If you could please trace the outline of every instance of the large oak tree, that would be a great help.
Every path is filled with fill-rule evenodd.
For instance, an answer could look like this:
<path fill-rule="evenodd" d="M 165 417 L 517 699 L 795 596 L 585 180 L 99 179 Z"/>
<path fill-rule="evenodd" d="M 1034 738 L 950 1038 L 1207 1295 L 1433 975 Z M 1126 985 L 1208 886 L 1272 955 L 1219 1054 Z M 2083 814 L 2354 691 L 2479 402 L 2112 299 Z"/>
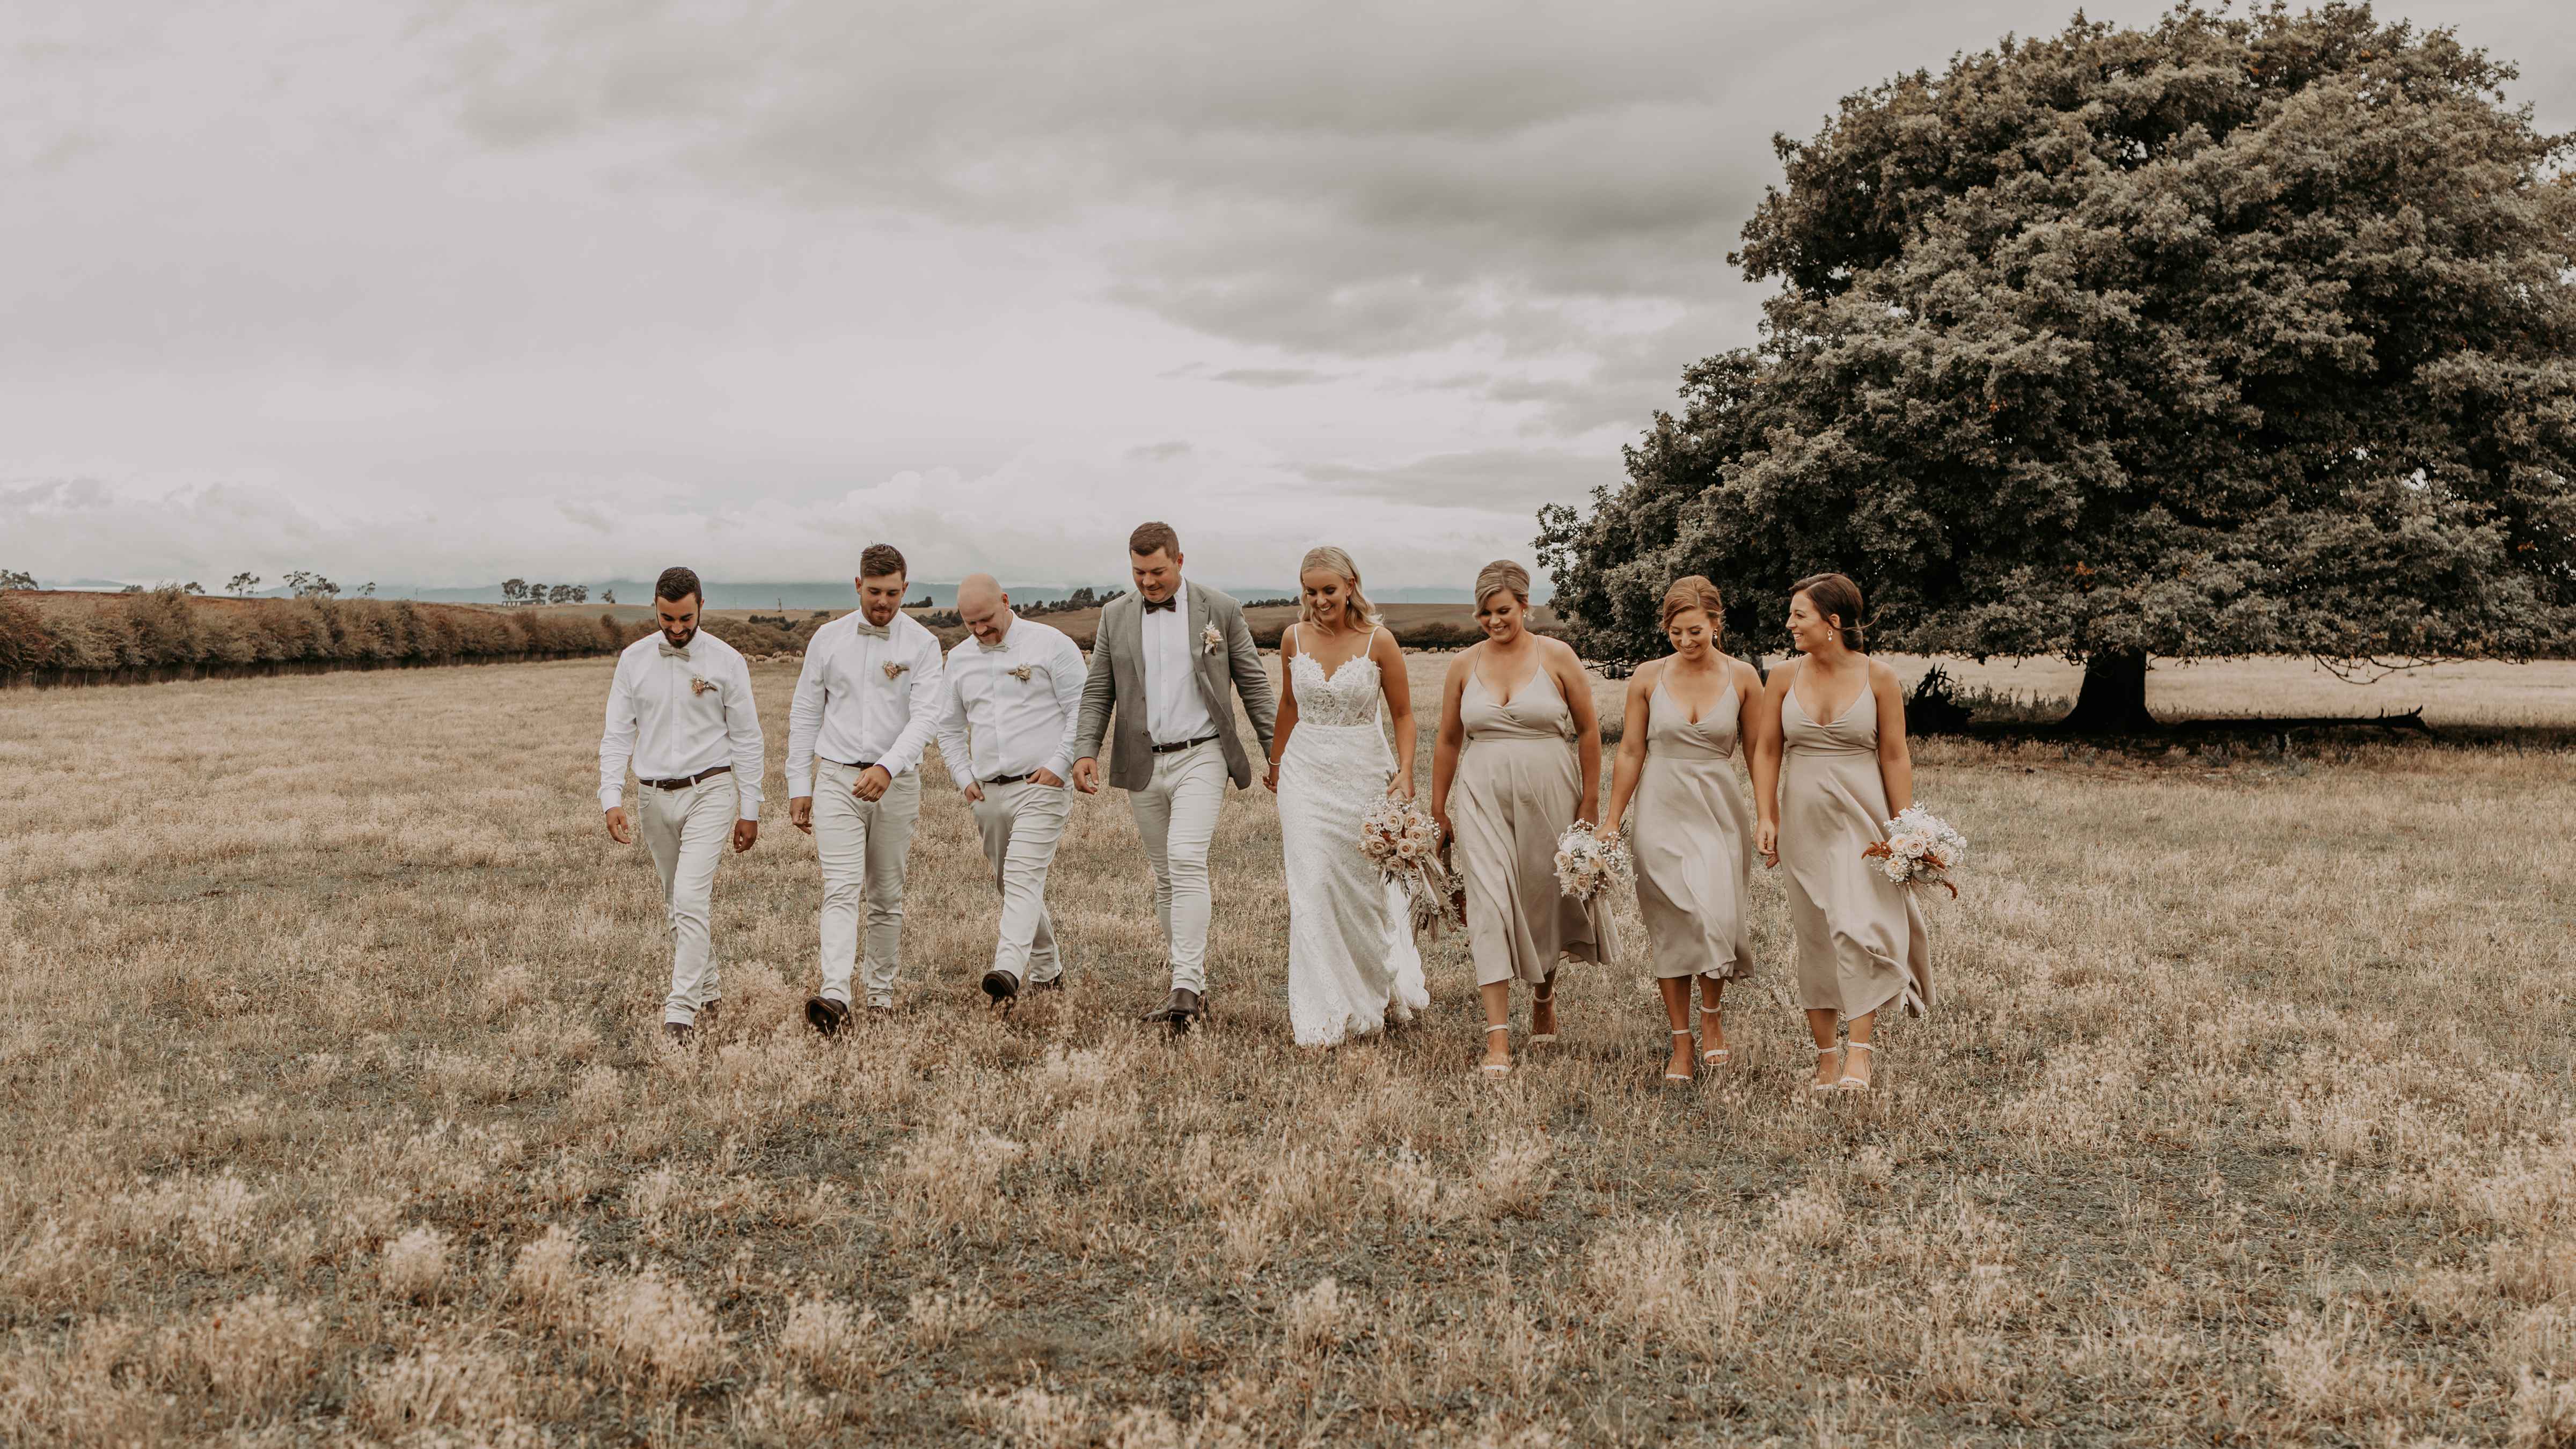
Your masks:
<path fill-rule="evenodd" d="M 2332 661 L 2527 656 L 2576 642 L 2576 191 L 2563 167 L 2572 139 L 2541 134 L 2500 92 L 2513 71 L 2453 39 L 2340 6 L 2228 16 L 2185 7 L 2145 31 L 2079 20 L 2057 37 L 2015 42 L 1855 94 L 1811 141 L 1775 140 L 1787 176 L 1761 203 L 1730 263 L 1779 283 L 1758 343 L 1687 369 L 1681 416 L 1663 415 L 1627 453 L 1628 483 L 1543 512 L 1541 546 L 1565 613 L 1596 652 L 1657 653 L 1654 604 L 1670 577 L 1704 571 L 1729 591 L 1732 627 L 1775 639 L 1789 581 L 1819 569 L 1849 572 L 1869 591 L 1874 643 L 1913 651 L 2075 658 L 2088 670 L 2072 724 L 2142 727 L 2147 658 L 2306 652 Z"/>

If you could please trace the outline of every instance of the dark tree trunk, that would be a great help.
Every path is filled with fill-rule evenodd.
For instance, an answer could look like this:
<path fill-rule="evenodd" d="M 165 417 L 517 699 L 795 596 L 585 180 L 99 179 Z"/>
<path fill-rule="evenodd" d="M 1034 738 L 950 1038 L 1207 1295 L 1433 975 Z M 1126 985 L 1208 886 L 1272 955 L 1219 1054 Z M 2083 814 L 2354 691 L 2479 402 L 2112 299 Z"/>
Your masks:
<path fill-rule="evenodd" d="M 2155 732 L 2160 727 L 2146 707 L 2145 692 L 2148 658 L 2142 651 L 2096 654 L 2087 659 L 2085 673 L 2077 701 L 2060 726 L 2070 732 L 2112 734 Z"/>

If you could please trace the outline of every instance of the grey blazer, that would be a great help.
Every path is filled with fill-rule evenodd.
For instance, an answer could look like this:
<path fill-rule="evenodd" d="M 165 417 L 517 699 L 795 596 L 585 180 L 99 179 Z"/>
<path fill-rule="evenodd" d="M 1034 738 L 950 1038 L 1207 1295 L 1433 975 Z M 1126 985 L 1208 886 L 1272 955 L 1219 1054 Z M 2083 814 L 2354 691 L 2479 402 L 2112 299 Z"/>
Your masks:
<path fill-rule="evenodd" d="M 1099 621 L 1079 713 L 1075 759 L 1096 758 L 1114 719 L 1116 730 L 1107 772 L 1110 785 L 1131 791 L 1151 784 L 1154 763 L 1147 723 L 1147 691 L 1143 672 L 1141 599 L 1132 591 L 1107 604 Z M 1249 787 L 1255 775 L 1237 730 L 1229 683 L 1253 725 L 1265 764 L 1273 736 L 1275 701 L 1272 685 L 1239 604 L 1227 594 L 1184 580 L 1188 633 L 1197 642 L 1213 624 L 1224 641 L 1214 652 L 1194 644 L 1195 673 L 1235 788 Z"/>

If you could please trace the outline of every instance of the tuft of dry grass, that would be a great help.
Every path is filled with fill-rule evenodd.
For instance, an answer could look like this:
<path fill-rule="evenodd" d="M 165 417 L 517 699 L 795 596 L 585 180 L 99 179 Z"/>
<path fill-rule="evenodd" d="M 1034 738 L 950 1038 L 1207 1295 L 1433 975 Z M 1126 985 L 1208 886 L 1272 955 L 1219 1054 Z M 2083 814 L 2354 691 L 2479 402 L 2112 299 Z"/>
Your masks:
<path fill-rule="evenodd" d="M 2576 858 L 2527 838 L 2576 804 L 2568 751 L 2375 743 L 2125 756 L 2048 743 L 1922 742 L 1919 792 L 1978 841 L 1965 898 L 1933 908 L 1941 1010 L 1885 1029 L 1880 1093 L 1811 1102 L 1777 877 L 1756 880 L 1758 973 L 1726 1002 L 1737 1066 L 1686 1091 L 1663 1088 L 1664 1022 L 1645 961 L 1568 971 L 1561 1041 L 1499 1083 L 1474 1076 L 1480 1014 L 1458 941 L 1431 950 L 1432 1007 L 1418 1024 L 1321 1054 L 1289 1045 L 1275 812 L 1261 792 L 1230 795 L 1219 823 L 1213 1021 L 1177 1043 L 1131 1020 L 1161 989 L 1148 880 L 1122 799 L 1078 800 L 1054 879 L 1072 984 L 999 1022 L 973 1005 L 995 911 L 968 815 L 934 773 L 914 851 L 902 1009 L 826 1044 L 802 1026 L 820 887 L 810 844 L 777 819 L 716 886 L 727 1011 L 699 1051 L 657 1044 L 665 950 L 649 864 L 601 835 L 588 781 L 605 660 L 0 695 L 0 771 L 42 783 L 0 803 L 0 1281 L 0 1443 L 803 1444 L 985 1441 L 1061 1445 L 2388 1442 L 2576 1446 L 2576 1137 L 2570 1113 Z M 2412 706 L 2468 726 L 2565 728 L 2546 675 L 2447 670 L 2336 696 L 2292 663 L 2254 661 L 2160 674 L 2158 702 L 2217 713 Z M 779 752 L 792 664 L 755 669 Z"/>

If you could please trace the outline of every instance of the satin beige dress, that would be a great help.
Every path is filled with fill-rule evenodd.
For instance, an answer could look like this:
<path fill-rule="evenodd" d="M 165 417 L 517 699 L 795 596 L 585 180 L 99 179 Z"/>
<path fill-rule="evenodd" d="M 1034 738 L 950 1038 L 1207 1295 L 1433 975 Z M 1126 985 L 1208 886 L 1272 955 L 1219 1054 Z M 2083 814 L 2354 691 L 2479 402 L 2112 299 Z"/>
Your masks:
<path fill-rule="evenodd" d="M 1883 876 L 1862 852 L 1881 839 L 1889 811 L 1879 764 L 1875 692 L 1865 687 L 1837 719 L 1822 724 L 1811 718 L 1791 687 L 1782 704 L 1783 750 L 1778 851 L 1789 875 L 1788 893 L 1796 941 L 1798 990 L 1804 1009 L 1837 1011 L 1845 1020 L 1866 1015 L 1901 999 L 1910 1014 L 1921 1015 L 1933 1001 L 1928 935 L 1922 911 L 1909 892 Z"/>
<path fill-rule="evenodd" d="M 1687 708 L 1658 682 L 1649 697 L 1646 754 L 1625 829 L 1635 864 L 1639 903 L 1652 946 L 1654 975 L 1664 979 L 1700 976 L 1729 980 L 1749 973 L 1753 956 L 1747 904 L 1751 884 L 1752 820 L 1733 765 L 1739 740 L 1740 696 L 1732 682 L 1695 725 L 1688 720 Z"/>
<path fill-rule="evenodd" d="M 1471 667 L 1460 710 L 1465 737 L 1447 808 L 1457 838 L 1452 864 L 1463 872 L 1468 940 L 1480 987 L 1516 979 L 1538 985 L 1552 978 L 1560 958 L 1597 962 L 1614 958 L 1606 900 L 1589 909 L 1562 894 L 1553 870 L 1558 838 L 1575 820 L 1581 781 L 1573 716 L 1551 672 L 1542 666 L 1505 701 L 1496 699 Z"/>

